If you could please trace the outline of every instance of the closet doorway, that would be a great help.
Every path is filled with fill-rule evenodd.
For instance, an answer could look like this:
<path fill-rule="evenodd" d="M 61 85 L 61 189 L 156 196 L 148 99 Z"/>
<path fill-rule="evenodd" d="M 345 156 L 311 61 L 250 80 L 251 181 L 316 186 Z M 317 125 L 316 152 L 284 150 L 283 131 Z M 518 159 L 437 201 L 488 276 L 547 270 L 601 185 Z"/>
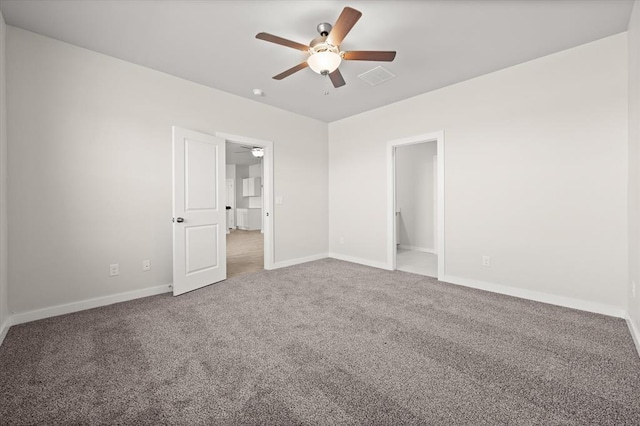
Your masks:
<path fill-rule="evenodd" d="M 437 278 L 444 276 L 444 166 L 443 133 L 418 136 L 400 140 L 390 141 L 388 145 L 390 171 L 389 194 L 390 219 L 389 224 L 389 256 L 391 269 L 404 271 Z"/>

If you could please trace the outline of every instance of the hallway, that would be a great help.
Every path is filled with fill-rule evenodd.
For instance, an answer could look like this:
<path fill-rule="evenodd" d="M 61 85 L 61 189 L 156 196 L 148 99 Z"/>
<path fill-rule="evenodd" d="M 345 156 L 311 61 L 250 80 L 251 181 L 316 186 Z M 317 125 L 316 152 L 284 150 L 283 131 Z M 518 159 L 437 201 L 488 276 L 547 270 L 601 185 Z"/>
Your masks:
<path fill-rule="evenodd" d="M 233 229 L 227 236 L 227 278 L 260 271 L 264 270 L 264 236 L 260 230 L 249 231 L 245 230 Z"/>

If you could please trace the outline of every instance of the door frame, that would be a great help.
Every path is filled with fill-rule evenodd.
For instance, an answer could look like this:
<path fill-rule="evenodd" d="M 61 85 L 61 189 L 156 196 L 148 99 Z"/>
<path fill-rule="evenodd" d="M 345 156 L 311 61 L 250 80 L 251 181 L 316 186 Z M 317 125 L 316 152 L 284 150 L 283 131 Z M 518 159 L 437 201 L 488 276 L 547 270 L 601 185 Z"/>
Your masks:
<path fill-rule="evenodd" d="M 226 178 L 225 186 L 227 186 L 230 182 L 233 186 L 233 205 L 229 205 L 229 200 L 227 196 L 227 203 L 231 208 L 232 213 L 231 215 L 233 219 L 233 226 L 235 229 L 235 224 L 236 218 L 235 220 L 236 200 L 236 189 L 235 178 Z M 229 234 L 230 232 L 229 224 L 227 222 L 226 233 Z M 229 210 L 227 210 L 227 217 L 229 214 Z M 226 167 L 226 161 L 225 163 L 225 169 Z M 226 187 L 227 191 L 228 193 L 228 187 L 227 189 Z"/>
<path fill-rule="evenodd" d="M 437 205 L 436 232 L 438 263 L 438 279 L 442 279 L 445 275 L 445 181 L 445 166 L 444 131 L 423 134 L 387 141 L 387 242 L 387 259 L 388 269 L 397 270 L 397 262 L 396 255 L 397 251 L 396 242 L 397 234 L 396 221 L 396 174 L 395 155 L 397 147 L 405 146 L 423 143 L 435 142 L 437 149 Z"/>
<path fill-rule="evenodd" d="M 228 142 L 252 146 L 260 147 L 264 149 L 264 155 L 262 160 L 263 188 L 263 212 L 262 212 L 264 223 L 264 269 L 269 270 L 274 269 L 274 219 L 273 196 L 274 174 L 273 163 L 274 165 L 274 145 L 272 141 L 263 140 L 237 135 L 220 132 L 216 132 L 215 136 L 225 139 Z"/>

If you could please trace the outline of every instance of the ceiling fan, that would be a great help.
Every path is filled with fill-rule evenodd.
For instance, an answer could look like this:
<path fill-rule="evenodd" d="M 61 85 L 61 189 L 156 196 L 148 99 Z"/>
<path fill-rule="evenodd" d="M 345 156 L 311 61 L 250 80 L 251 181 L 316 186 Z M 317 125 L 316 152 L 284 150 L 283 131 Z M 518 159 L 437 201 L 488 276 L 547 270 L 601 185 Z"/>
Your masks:
<path fill-rule="evenodd" d="M 309 53 L 307 60 L 273 77 L 273 79 L 280 80 L 309 66 L 316 73 L 329 77 L 334 87 L 340 87 L 346 84 L 344 79 L 338 68 L 342 60 L 383 61 L 394 61 L 396 51 L 340 51 L 340 45 L 345 37 L 362 15 L 361 12 L 349 7 L 345 7 L 333 27 L 328 23 L 322 23 L 317 26 L 320 36 L 313 39 L 308 46 L 270 34 L 262 32 L 257 34 L 256 38 L 289 47 Z"/>
<path fill-rule="evenodd" d="M 258 147 L 253 146 L 255 147 L 242 146 L 242 145 L 238 147 L 246 150 L 248 151 L 235 151 L 233 152 L 237 154 L 244 153 L 249 153 L 254 157 L 258 158 L 262 158 L 264 155 L 264 148 Z"/>

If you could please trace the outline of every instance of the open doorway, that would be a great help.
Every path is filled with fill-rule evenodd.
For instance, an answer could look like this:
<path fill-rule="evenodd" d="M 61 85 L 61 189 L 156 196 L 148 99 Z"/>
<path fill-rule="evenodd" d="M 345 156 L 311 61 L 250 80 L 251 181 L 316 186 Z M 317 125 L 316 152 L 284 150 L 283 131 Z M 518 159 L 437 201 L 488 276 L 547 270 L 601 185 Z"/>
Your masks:
<path fill-rule="evenodd" d="M 227 233 L 227 278 L 260 271 L 264 269 L 271 269 L 273 261 L 273 250 L 271 191 L 273 178 L 272 165 L 272 146 L 270 142 L 230 135 L 218 134 L 226 139 Z"/>
<path fill-rule="evenodd" d="M 391 268 L 437 278 L 444 276 L 444 146 L 443 132 L 424 135 L 388 142 L 389 180 L 389 256 Z"/>
<path fill-rule="evenodd" d="M 396 177 L 395 181 L 396 201 L 396 269 L 433 277 L 437 277 L 437 228 L 436 224 L 437 212 L 437 144 L 433 141 L 396 147 L 395 160 Z"/>

